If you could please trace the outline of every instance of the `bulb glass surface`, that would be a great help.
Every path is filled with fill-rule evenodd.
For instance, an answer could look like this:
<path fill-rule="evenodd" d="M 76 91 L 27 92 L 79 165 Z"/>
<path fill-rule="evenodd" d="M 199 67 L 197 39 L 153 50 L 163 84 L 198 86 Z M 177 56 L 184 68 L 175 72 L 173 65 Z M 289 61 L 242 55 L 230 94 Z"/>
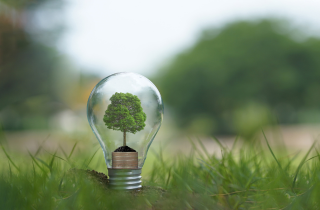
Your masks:
<path fill-rule="evenodd" d="M 103 120 L 105 112 L 111 103 L 110 99 L 113 94 L 117 93 L 130 93 L 137 96 L 140 100 L 143 111 L 147 116 L 144 129 L 135 133 L 135 134 L 127 132 L 127 145 L 138 152 L 138 167 L 142 168 L 146 158 L 148 150 L 160 127 L 163 117 L 163 104 L 160 93 L 154 84 L 149 80 L 143 76 L 135 73 L 116 73 L 101 80 L 95 87 L 90 94 L 87 105 L 87 115 L 89 123 L 102 148 L 107 166 L 110 168 L 112 167 L 112 152 L 119 147 L 123 145 L 123 131 L 108 129 Z"/>

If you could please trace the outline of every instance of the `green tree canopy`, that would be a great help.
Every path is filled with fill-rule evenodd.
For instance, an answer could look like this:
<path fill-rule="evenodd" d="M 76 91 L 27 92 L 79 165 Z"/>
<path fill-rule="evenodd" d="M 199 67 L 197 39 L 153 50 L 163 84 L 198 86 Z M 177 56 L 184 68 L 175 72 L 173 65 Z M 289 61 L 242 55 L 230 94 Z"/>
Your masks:
<path fill-rule="evenodd" d="M 144 129 L 145 125 L 146 118 L 146 114 L 143 112 L 143 108 L 141 107 L 141 103 L 140 99 L 136 96 L 129 93 L 115 93 L 110 99 L 111 103 L 108 107 L 105 113 L 103 120 L 107 126 L 107 128 L 115 130 L 120 130 L 123 134 L 124 138 L 123 142 L 123 146 L 126 146 L 126 132 L 135 133 Z"/>
<path fill-rule="evenodd" d="M 195 122 L 199 125 L 207 126 L 216 133 L 238 133 L 240 127 L 251 124 L 261 125 L 254 120 L 262 119 L 260 112 L 264 116 L 268 115 L 265 110 L 269 110 L 276 115 L 279 123 L 288 123 L 311 122 L 316 119 L 320 120 L 320 99 L 318 95 L 320 91 L 320 39 L 316 37 L 297 40 L 292 35 L 304 33 L 300 31 L 293 31 L 288 25 L 277 21 L 264 20 L 259 22 L 236 22 L 219 29 L 212 29 L 206 30 L 196 43 L 191 47 L 178 55 L 158 74 L 155 82 L 163 96 L 164 100 L 172 109 L 177 121 L 184 127 L 188 127 Z"/>

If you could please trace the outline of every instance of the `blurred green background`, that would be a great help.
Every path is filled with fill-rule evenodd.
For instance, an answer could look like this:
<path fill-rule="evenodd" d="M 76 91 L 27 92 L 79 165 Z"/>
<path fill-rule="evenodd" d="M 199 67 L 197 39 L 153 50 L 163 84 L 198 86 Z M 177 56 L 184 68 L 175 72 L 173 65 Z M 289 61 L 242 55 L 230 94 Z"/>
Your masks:
<path fill-rule="evenodd" d="M 161 91 L 165 106 L 165 124 L 174 126 L 174 130 L 186 135 L 240 135 L 251 138 L 256 131 L 265 126 L 272 125 L 314 124 L 320 123 L 320 82 L 320 38 L 292 25 L 290 20 L 271 17 L 260 19 L 255 18 L 244 20 L 236 19 L 220 26 L 205 27 L 196 41 L 163 61 L 160 65 L 154 67 L 149 77 Z M 25 131 L 48 133 L 60 132 L 69 133 L 90 132 L 89 126 L 86 120 L 86 101 L 92 89 L 98 81 L 109 74 L 109 70 L 102 74 L 98 74 L 89 67 L 81 67 L 69 56 L 59 50 L 56 44 L 68 28 L 64 23 L 63 16 L 56 18 L 63 13 L 66 2 L 62 1 L 42 0 L 23 1 L 13 0 L 0 0 L 0 121 L 3 132 L 10 133 Z M 39 18 L 47 24 L 38 28 Z"/>
<path fill-rule="evenodd" d="M 55 10 L 53 13 L 58 13 L 63 5 L 63 1 L 13 1 L 0 1 L 0 74 L 0 93 L 1 97 L 0 106 L 0 119 L 3 130 L 8 131 L 31 130 L 47 130 L 54 129 L 59 122 L 54 119 L 59 118 L 59 114 L 68 118 L 77 116 L 84 112 L 86 100 L 95 82 L 99 80 L 98 76 L 87 74 L 81 74 L 81 71 L 76 70 L 68 58 L 56 49 L 55 42 L 63 31 L 63 24 L 56 25 L 49 30 L 44 29 L 40 30 L 33 27 L 35 21 L 35 17 L 39 11 Z M 68 126 L 75 127 L 74 121 L 65 126 L 68 131 Z M 47 18 L 49 24 L 50 16 L 50 12 Z"/>
<path fill-rule="evenodd" d="M 319 80 L 320 76 L 320 39 L 316 37 L 309 37 L 301 31 L 295 31 L 289 27 L 286 21 L 269 19 L 271 20 L 241 21 L 232 23 L 217 29 L 213 28 L 204 31 L 198 41 L 191 47 L 173 58 L 170 64 L 161 70 L 156 80 L 164 99 L 172 109 L 175 118 L 181 126 L 198 132 L 230 134 L 240 133 L 246 135 L 264 125 L 273 124 L 320 123 L 320 99 L 318 95 L 320 88 Z M 295 38 L 295 33 L 301 33 L 303 37 Z"/>

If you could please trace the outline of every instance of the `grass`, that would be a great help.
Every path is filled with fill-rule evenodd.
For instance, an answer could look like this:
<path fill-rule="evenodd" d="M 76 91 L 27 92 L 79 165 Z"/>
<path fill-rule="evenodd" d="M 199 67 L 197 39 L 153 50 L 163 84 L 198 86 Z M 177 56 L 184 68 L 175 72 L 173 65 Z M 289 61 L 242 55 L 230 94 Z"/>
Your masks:
<path fill-rule="evenodd" d="M 143 173 L 143 190 L 137 193 L 110 190 L 103 184 L 75 169 L 92 169 L 106 173 L 106 168 L 102 159 L 96 156 L 101 156 L 99 148 L 95 146 L 92 151 L 75 152 L 78 146 L 76 142 L 71 151 L 66 151 L 61 147 L 53 153 L 41 151 L 41 145 L 36 153 L 29 152 L 28 156 L 10 151 L 5 145 L 1 145 L 0 155 L 1 159 L 0 184 L 0 201 L 1 209 L 84 209 L 222 209 L 320 209 L 320 176 L 319 153 L 314 143 L 306 154 L 298 155 L 287 154 L 286 150 L 275 152 L 265 137 L 267 147 L 263 147 L 260 142 L 239 142 L 230 149 L 224 148 L 218 140 L 214 139 L 221 148 L 221 155 L 211 155 L 199 139 L 189 139 L 193 143 L 198 143 L 199 147 L 194 144 L 191 152 L 187 155 L 178 155 L 174 158 L 166 158 L 161 149 L 153 153 L 151 166 Z"/>

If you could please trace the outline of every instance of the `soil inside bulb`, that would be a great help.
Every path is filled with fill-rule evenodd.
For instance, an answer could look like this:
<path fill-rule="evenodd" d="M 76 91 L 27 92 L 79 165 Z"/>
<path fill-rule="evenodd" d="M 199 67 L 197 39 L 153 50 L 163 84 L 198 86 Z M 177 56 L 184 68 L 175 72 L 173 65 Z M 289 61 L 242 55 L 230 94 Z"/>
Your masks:
<path fill-rule="evenodd" d="M 113 152 L 135 152 L 137 151 L 127 146 L 122 146 L 118 148 Z"/>

